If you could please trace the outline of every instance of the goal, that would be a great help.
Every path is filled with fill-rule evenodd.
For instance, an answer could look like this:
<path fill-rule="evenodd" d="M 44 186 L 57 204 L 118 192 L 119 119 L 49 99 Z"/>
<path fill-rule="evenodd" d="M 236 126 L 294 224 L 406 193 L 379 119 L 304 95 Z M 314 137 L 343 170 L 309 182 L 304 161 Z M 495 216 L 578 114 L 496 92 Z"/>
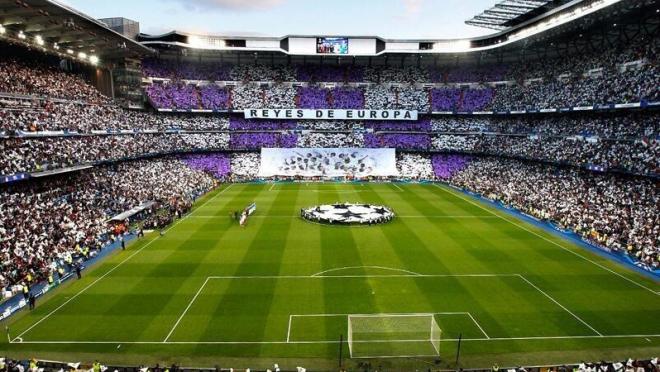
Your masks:
<path fill-rule="evenodd" d="M 430 313 L 422 314 L 354 314 L 348 315 L 348 326 L 347 339 L 351 358 L 393 357 L 438 356 L 441 334 L 441 330 L 436 321 L 434 314 Z"/>

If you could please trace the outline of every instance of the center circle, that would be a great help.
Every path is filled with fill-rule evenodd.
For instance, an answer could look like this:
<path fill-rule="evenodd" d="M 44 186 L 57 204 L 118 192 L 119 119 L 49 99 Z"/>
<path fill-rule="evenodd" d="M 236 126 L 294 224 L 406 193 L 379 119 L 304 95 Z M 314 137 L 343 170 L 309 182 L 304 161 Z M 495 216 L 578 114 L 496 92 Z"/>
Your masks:
<path fill-rule="evenodd" d="M 395 217 L 394 213 L 390 208 L 380 205 L 349 203 L 338 203 L 334 204 L 329 204 L 319 205 L 301 209 L 301 217 L 306 220 L 311 222 L 332 225 L 373 225 L 385 223 L 390 221 Z"/>

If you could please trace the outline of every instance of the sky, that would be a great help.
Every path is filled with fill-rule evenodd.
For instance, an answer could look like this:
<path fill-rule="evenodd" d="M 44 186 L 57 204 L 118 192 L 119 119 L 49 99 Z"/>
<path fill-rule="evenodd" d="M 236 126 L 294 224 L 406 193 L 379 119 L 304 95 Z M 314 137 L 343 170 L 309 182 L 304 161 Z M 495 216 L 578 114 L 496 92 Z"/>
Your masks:
<path fill-rule="evenodd" d="M 261 0 L 58 0 L 95 18 L 102 18 L 123 16 L 140 22 L 141 33 L 158 34 L 175 30 L 210 34 L 283 36 L 289 34 L 314 35 L 373 35 L 388 38 L 454 38 L 471 37 L 488 34 L 495 31 L 465 25 L 464 21 L 494 4 L 495 0 Z"/>

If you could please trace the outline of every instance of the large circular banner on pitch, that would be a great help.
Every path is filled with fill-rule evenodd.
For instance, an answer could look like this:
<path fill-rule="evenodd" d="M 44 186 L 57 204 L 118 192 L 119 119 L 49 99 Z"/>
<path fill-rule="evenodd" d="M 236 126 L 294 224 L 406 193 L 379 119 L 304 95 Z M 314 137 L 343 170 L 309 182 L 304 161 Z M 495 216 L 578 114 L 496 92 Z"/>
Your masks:
<path fill-rule="evenodd" d="M 394 215 L 393 211 L 387 207 L 379 205 L 363 204 L 340 203 L 332 204 L 320 205 L 301 209 L 301 217 L 306 220 L 313 222 L 334 225 L 372 225 L 389 222 L 393 219 Z"/>

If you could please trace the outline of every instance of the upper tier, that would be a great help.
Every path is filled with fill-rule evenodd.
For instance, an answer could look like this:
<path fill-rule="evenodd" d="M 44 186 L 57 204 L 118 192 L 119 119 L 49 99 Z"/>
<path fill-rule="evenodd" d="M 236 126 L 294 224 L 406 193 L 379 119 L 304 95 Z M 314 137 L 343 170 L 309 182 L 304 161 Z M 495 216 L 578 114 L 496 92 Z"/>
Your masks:
<path fill-rule="evenodd" d="M 658 40 L 640 38 L 628 43 L 624 43 L 596 52 L 590 52 L 559 59 L 522 59 L 517 62 L 493 65 L 467 65 L 463 64 L 441 65 L 423 65 L 402 67 L 392 64 L 387 65 L 377 64 L 366 66 L 354 65 L 348 58 L 341 66 L 332 65 L 332 61 L 325 65 L 273 65 L 248 63 L 239 65 L 231 65 L 208 61 L 176 61 L 168 59 L 145 59 L 142 64 L 142 76 L 175 80 L 226 81 L 246 82 L 250 81 L 301 82 L 358 82 L 383 84 L 390 83 L 469 83 L 515 81 L 538 78 L 558 77 L 564 74 L 580 75 L 595 69 L 615 70 L 622 64 L 642 60 L 654 65 L 657 61 Z"/>
<path fill-rule="evenodd" d="M 284 108 L 409 109 L 427 112 L 518 111 L 522 110 L 590 106 L 660 101 L 660 74 L 657 57 L 657 39 L 639 41 L 594 53 L 575 55 L 570 58 L 536 61 L 523 60 L 510 64 L 474 66 L 397 67 L 393 66 L 309 66 L 225 65 L 201 62 L 197 63 L 150 59 L 143 61 L 143 75 L 147 83 L 146 93 L 154 107 L 161 109 L 190 110 L 241 110 L 249 108 Z"/>

